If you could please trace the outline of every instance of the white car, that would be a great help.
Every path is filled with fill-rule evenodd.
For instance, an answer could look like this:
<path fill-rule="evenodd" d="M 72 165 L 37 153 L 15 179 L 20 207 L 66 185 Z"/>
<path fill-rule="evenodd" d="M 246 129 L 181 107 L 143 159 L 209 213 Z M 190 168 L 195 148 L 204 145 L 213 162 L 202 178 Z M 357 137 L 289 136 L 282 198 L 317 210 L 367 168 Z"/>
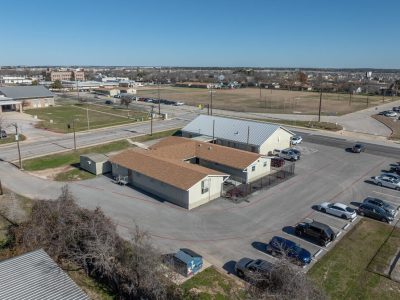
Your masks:
<path fill-rule="evenodd" d="M 296 145 L 301 143 L 302 141 L 302 137 L 300 136 L 293 136 L 291 139 L 291 141 L 292 145 Z"/>
<path fill-rule="evenodd" d="M 397 113 L 393 111 L 388 111 L 384 113 L 384 116 L 389 117 L 396 117 L 397 115 Z"/>
<path fill-rule="evenodd" d="M 400 191 L 400 181 L 388 176 L 384 175 L 379 175 L 381 176 L 376 176 L 372 178 L 372 180 L 376 185 L 381 186 L 392 188 Z"/>
<path fill-rule="evenodd" d="M 330 214 L 344 219 L 351 220 L 355 218 L 357 214 L 356 213 L 355 209 L 352 208 L 344 204 L 340 203 L 334 203 L 324 202 L 318 206 L 318 210 L 324 213 Z"/>
<path fill-rule="evenodd" d="M 177 102 L 173 105 L 178 106 L 183 106 L 184 104 L 184 102 L 178 102 L 180 101 Z"/>

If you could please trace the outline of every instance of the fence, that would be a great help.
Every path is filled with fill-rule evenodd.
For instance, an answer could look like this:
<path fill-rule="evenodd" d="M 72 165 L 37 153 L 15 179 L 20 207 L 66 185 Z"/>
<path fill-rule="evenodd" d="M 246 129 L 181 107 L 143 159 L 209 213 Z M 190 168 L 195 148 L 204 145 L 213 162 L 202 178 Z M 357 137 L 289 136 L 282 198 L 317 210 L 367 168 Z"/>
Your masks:
<path fill-rule="evenodd" d="M 228 184 L 223 186 L 223 191 L 222 196 L 232 200 L 238 202 L 245 200 L 248 196 L 256 191 L 266 189 L 270 187 L 280 183 L 294 176 L 295 167 L 295 163 L 286 163 L 283 167 L 277 168 L 272 168 L 272 173 L 269 174 L 250 183 L 243 183 L 238 185 Z"/>

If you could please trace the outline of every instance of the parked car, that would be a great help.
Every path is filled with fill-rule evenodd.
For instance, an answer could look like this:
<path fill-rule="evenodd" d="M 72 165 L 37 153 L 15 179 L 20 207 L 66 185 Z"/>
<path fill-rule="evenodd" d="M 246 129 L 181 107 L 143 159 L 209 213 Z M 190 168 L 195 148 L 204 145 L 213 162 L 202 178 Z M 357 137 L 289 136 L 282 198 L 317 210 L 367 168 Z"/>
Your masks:
<path fill-rule="evenodd" d="M 311 263 L 311 253 L 305 249 L 301 248 L 299 245 L 294 242 L 278 236 L 274 236 L 269 243 L 266 248 L 266 252 L 274 256 L 281 255 L 285 255 L 296 263 L 301 265 L 305 265 Z"/>
<path fill-rule="evenodd" d="M 397 215 L 397 214 L 399 207 L 396 208 L 392 205 L 380 199 L 371 197 L 367 197 L 362 203 L 374 205 L 380 207 L 393 216 Z"/>
<path fill-rule="evenodd" d="M 291 138 L 291 144 L 294 145 L 300 144 L 302 141 L 302 137 L 300 136 L 296 136 L 298 135 L 294 136 Z"/>
<path fill-rule="evenodd" d="M 272 158 L 271 159 L 271 165 L 272 167 L 279 168 L 285 165 L 285 160 L 282 158 L 278 157 L 274 157 Z"/>
<path fill-rule="evenodd" d="M 7 134 L 5 130 L 1 130 L 0 135 L 1 133 L 1 138 L 7 138 Z"/>
<path fill-rule="evenodd" d="M 296 161 L 300 159 L 300 157 L 289 148 L 287 149 L 281 150 L 278 155 L 278 156 L 287 160 L 294 161 Z"/>
<path fill-rule="evenodd" d="M 391 188 L 398 190 L 400 190 L 400 181 L 386 176 L 384 175 L 379 175 L 381 176 L 376 176 L 372 178 L 372 180 L 376 185 Z"/>
<path fill-rule="evenodd" d="M 184 104 L 184 102 L 181 102 L 179 101 L 174 104 L 176 106 L 183 106 Z"/>
<path fill-rule="evenodd" d="M 384 116 L 389 117 L 396 117 L 397 115 L 397 113 L 393 111 L 389 111 L 385 112 Z"/>
<path fill-rule="evenodd" d="M 106 100 L 105 103 L 106 105 L 110 105 L 114 103 L 110 100 Z"/>
<path fill-rule="evenodd" d="M 356 144 L 352 147 L 352 152 L 354 153 L 358 153 L 365 152 L 366 148 L 365 149 L 365 145 L 358 143 Z"/>
<path fill-rule="evenodd" d="M 392 172 L 398 175 L 400 175 L 400 167 L 399 165 L 395 165 L 390 167 L 390 172 Z"/>
<path fill-rule="evenodd" d="M 384 115 L 390 111 L 382 111 L 377 114 L 379 115 Z"/>
<path fill-rule="evenodd" d="M 318 210 L 324 213 L 327 213 L 344 219 L 351 220 L 355 218 L 357 214 L 356 215 L 356 211 L 352 208 L 344 204 L 340 203 L 334 203 L 324 202 L 318 206 Z"/>
<path fill-rule="evenodd" d="M 295 148 L 290 148 L 290 151 L 294 152 L 298 157 L 299 160 L 301 157 L 301 151 Z"/>
<path fill-rule="evenodd" d="M 238 277 L 248 280 L 251 282 L 256 283 L 260 279 L 260 275 L 265 275 L 270 273 L 273 267 L 273 264 L 264 260 L 259 259 L 255 260 L 248 258 L 241 258 L 235 265 L 235 271 Z"/>
<path fill-rule="evenodd" d="M 308 237 L 317 242 L 320 246 L 325 246 L 336 238 L 336 235 L 332 229 L 327 225 L 316 221 L 306 222 L 298 223 L 295 228 L 295 235 L 303 237 Z"/>
<path fill-rule="evenodd" d="M 393 110 L 395 112 L 400 112 L 400 106 L 396 106 L 398 107 L 393 107 L 392 111 Z"/>
<path fill-rule="evenodd" d="M 380 175 L 383 176 L 397 180 L 400 180 L 400 175 L 399 175 L 395 173 L 392 173 L 384 172 Z"/>
<path fill-rule="evenodd" d="M 378 206 L 376 206 L 372 204 L 367 203 L 363 203 L 358 207 L 358 211 L 359 215 L 364 216 L 365 216 L 379 220 L 383 222 L 387 222 L 388 223 L 394 220 L 394 216 L 389 213 L 382 208 Z"/>

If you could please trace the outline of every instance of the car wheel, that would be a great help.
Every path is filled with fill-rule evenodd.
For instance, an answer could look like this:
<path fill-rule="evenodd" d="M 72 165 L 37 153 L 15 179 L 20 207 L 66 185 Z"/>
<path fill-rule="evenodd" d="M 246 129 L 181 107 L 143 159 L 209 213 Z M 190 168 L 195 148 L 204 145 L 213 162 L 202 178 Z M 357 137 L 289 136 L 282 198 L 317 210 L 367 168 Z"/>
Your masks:
<path fill-rule="evenodd" d="M 300 230 L 295 230 L 295 234 L 299 236 L 300 236 L 304 233 Z"/>
<path fill-rule="evenodd" d="M 348 219 L 346 215 L 345 216 L 344 214 L 340 217 L 347 220 Z"/>
<path fill-rule="evenodd" d="M 321 208 L 320 211 L 324 213 L 326 213 L 326 209 L 325 208 Z"/>
<path fill-rule="evenodd" d="M 396 187 L 395 190 L 400 191 L 400 187 Z"/>
<path fill-rule="evenodd" d="M 244 278 L 244 274 L 243 271 L 239 270 L 237 272 L 237 276 L 240 278 Z"/>
<path fill-rule="evenodd" d="M 387 219 L 383 217 L 382 216 L 381 221 L 384 222 L 389 223 L 388 219 Z"/>
<path fill-rule="evenodd" d="M 359 212 L 359 213 L 360 216 L 364 216 L 365 215 L 364 212 Z"/>
<path fill-rule="evenodd" d="M 382 183 L 380 182 L 377 183 L 378 186 L 382 186 Z"/>

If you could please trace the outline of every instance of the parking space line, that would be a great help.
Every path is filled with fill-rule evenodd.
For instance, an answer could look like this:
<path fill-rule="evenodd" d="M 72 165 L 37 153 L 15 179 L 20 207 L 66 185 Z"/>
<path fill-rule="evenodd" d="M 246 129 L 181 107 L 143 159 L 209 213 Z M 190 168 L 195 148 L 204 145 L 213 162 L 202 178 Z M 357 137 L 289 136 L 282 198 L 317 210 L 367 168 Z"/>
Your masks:
<path fill-rule="evenodd" d="M 397 198 L 399 198 L 400 200 L 400 196 L 396 196 L 389 194 L 384 193 L 377 191 L 373 191 L 373 193 L 379 194 L 392 197 Z"/>
<path fill-rule="evenodd" d="M 350 225 L 350 223 L 348 223 L 341 229 L 346 230 Z"/>
<path fill-rule="evenodd" d="M 313 260 L 314 259 L 318 256 L 323 252 L 323 249 L 318 250 L 313 256 Z"/>

